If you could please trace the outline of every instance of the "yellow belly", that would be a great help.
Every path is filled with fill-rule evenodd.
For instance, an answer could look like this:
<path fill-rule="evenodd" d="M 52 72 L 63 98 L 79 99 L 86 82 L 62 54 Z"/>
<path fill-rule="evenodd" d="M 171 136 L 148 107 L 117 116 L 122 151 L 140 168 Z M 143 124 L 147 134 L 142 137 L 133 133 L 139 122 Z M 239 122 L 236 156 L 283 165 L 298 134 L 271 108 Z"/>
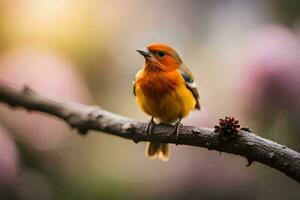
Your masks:
<path fill-rule="evenodd" d="M 175 89 L 164 94 L 159 96 L 155 95 L 148 95 L 144 93 L 142 89 L 137 86 L 136 89 L 136 97 L 138 105 L 142 108 L 142 110 L 151 116 L 161 121 L 162 122 L 169 123 L 173 122 L 179 118 L 182 118 L 188 115 L 189 112 L 194 109 L 196 102 L 194 97 L 191 91 L 187 89 L 185 85 L 181 84 Z"/>

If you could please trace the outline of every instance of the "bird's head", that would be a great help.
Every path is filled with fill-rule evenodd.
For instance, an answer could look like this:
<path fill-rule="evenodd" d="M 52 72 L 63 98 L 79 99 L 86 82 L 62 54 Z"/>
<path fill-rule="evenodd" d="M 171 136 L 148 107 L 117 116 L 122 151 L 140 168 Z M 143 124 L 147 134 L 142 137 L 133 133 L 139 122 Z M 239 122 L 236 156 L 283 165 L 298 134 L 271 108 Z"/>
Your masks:
<path fill-rule="evenodd" d="M 174 49 L 167 45 L 158 43 L 155 43 L 148 45 L 146 50 L 137 50 L 143 57 L 144 55 L 146 67 L 150 68 L 151 69 L 158 69 L 164 71 L 172 71 L 176 69 L 182 64 L 182 60 Z"/>

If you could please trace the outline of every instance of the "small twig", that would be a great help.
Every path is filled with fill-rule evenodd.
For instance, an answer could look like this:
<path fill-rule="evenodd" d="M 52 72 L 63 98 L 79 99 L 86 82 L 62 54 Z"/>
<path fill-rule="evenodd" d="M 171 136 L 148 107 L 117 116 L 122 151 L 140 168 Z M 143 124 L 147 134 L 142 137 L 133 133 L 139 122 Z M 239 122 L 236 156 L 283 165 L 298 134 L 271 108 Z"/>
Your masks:
<path fill-rule="evenodd" d="M 280 171 L 299 182 L 300 182 L 300 154 L 296 151 L 247 131 L 241 130 L 237 137 L 225 141 L 218 133 L 214 133 L 214 129 L 189 126 L 183 126 L 180 130 L 181 132 L 177 141 L 173 133 L 173 126 L 164 124 L 155 126 L 152 131 L 153 133 L 150 138 L 147 135 L 146 128 L 147 124 L 143 122 L 139 122 L 101 109 L 98 107 L 84 105 L 76 103 L 56 101 L 39 95 L 27 87 L 20 91 L 11 88 L 3 83 L 0 83 L 0 101 L 8 104 L 14 107 L 22 107 L 29 110 L 43 112 L 55 116 L 64 120 L 73 128 L 78 129 L 80 133 L 84 134 L 91 130 L 95 130 L 104 132 L 133 140 L 134 142 L 147 141 L 188 145 L 206 148 L 210 150 L 214 150 L 242 156 L 246 158 L 249 166 L 253 161 L 257 161 Z"/>

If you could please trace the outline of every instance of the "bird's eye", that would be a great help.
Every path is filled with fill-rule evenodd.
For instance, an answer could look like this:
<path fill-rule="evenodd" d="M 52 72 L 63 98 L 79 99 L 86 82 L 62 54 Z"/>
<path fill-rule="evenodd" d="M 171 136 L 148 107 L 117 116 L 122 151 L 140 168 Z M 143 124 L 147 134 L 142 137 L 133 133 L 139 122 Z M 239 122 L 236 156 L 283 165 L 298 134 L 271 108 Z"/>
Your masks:
<path fill-rule="evenodd" d="M 164 57 L 165 55 L 165 53 L 161 51 L 159 51 L 158 54 L 159 57 Z"/>

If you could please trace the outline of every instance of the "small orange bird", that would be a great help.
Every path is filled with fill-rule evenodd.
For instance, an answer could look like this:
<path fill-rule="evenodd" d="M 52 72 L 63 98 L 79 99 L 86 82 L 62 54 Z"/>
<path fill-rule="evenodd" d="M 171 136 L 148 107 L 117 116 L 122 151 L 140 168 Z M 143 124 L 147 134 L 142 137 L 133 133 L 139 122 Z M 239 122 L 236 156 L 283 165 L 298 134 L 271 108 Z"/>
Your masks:
<path fill-rule="evenodd" d="M 134 87 L 133 91 L 139 106 L 144 112 L 151 116 L 151 120 L 147 127 L 148 136 L 151 136 L 151 131 L 155 123 L 164 123 L 175 124 L 174 134 L 178 137 L 180 127 L 182 118 L 188 115 L 191 110 L 196 109 L 200 110 L 199 95 L 190 70 L 184 65 L 181 59 L 175 50 L 167 45 L 158 43 L 148 45 L 147 50 L 137 50 L 145 59 L 144 68 L 137 72 L 134 83 Z M 168 144 L 150 142 L 146 148 L 146 155 L 151 159 L 157 158 L 167 162 L 169 154 Z"/>

